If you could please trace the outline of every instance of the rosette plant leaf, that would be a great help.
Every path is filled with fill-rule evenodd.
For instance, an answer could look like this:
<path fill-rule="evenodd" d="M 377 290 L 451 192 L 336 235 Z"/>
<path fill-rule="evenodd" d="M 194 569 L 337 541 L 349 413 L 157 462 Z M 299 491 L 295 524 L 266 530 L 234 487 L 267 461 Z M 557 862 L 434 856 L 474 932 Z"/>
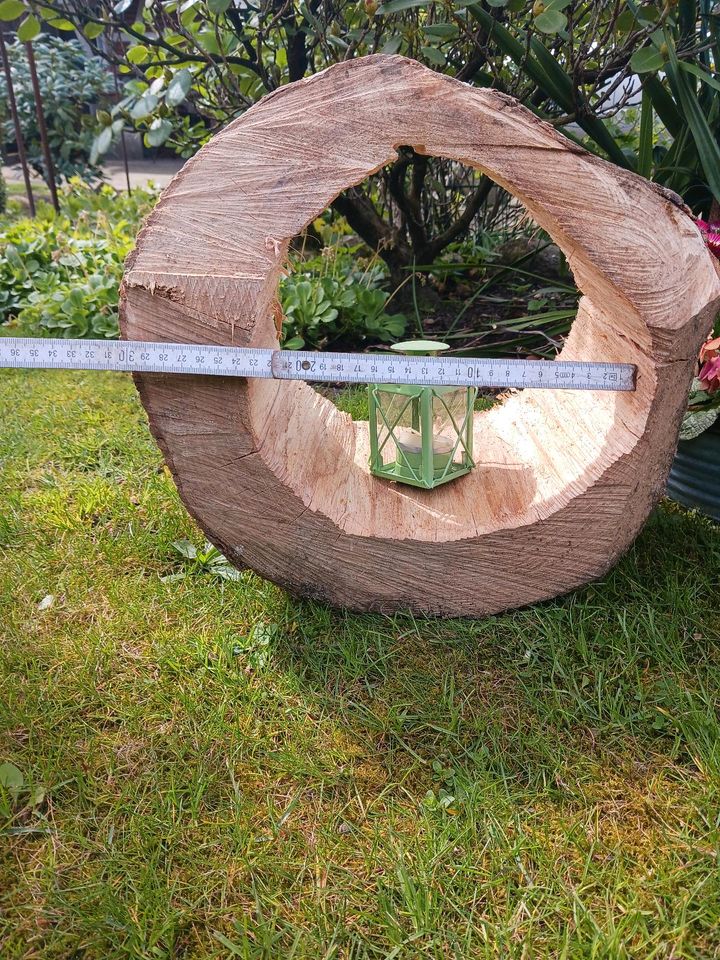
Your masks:
<path fill-rule="evenodd" d="M 307 260 L 281 282 L 280 293 L 285 320 L 283 326 L 283 345 L 286 349 L 321 348 L 336 345 L 360 345 L 379 342 L 389 343 L 401 337 L 405 332 L 407 321 L 403 313 L 389 313 L 390 295 L 378 285 L 385 279 L 385 271 L 377 266 L 359 270 L 354 255 L 341 248 L 326 248 L 326 255 Z"/>

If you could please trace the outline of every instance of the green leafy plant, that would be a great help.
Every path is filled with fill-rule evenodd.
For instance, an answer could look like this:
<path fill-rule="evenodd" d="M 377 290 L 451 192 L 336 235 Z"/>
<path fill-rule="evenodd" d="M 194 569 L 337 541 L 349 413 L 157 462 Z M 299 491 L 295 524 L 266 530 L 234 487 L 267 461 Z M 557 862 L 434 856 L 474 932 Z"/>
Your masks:
<path fill-rule="evenodd" d="M 678 192 L 698 213 L 713 214 L 720 203 L 720 85 L 716 73 L 720 65 L 720 11 L 707 0 L 681 0 L 659 29 L 653 33 L 647 46 L 635 56 L 635 67 L 643 78 L 643 110 L 652 118 L 653 110 L 662 122 L 669 136 L 668 143 L 655 146 L 650 172 L 652 179 Z M 632 9 L 640 16 L 640 8 L 631 1 Z M 645 61 L 637 63 L 641 53 Z"/>
<path fill-rule="evenodd" d="M 62 213 L 58 216 L 48 204 L 40 205 L 37 219 L 23 218 L 7 223 L 0 231 L 0 322 L 13 321 L 28 334 L 62 337 L 116 337 L 118 333 L 117 311 L 118 289 L 125 258 L 132 248 L 139 224 L 154 199 L 153 191 L 136 189 L 130 197 L 107 186 L 94 190 L 75 178 L 61 194 Z"/>
<path fill-rule="evenodd" d="M 13 764 L 9 762 L 4 762 L 0 767 L 0 788 L 6 790 L 12 800 L 16 802 L 24 786 L 24 777 L 21 771 Z"/>
<path fill-rule="evenodd" d="M 100 172 L 91 157 L 96 121 L 92 109 L 102 105 L 111 87 L 108 71 L 99 58 L 90 55 L 76 39 L 67 40 L 43 35 L 34 40 L 33 47 L 46 122 L 49 144 L 57 178 L 66 179 L 75 176 L 89 178 L 97 176 Z M 25 49 L 19 34 L 18 41 L 7 45 L 20 121 L 29 161 L 40 174 L 46 175 L 37 120 L 35 101 Z M 4 74 L 0 73 L 0 123 L 5 143 L 15 143 L 15 133 L 9 108 Z"/>
<path fill-rule="evenodd" d="M 69 278 L 65 282 L 52 283 L 45 289 L 36 289 L 28 296 L 28 305 L 22 313 L 23 321 L 38 332 L 48 336 L 72 338 L 116 338 L 118 334 L 117 308 L 119 277 L 95 271 L 87 276 L 83 283 Z M 101 256 L 92 258 L 91 270 L 105 265 L 111 268 L 116 265 L 111 256 L 108 260 Z M 88 266 L 82 255 L 77 255 L 79 269 L 84 269 Z"/>
<path fill-rule="evenodd" d="M 340 342 L 360 346 L 369 341 L 390 342 L 400 338 L 405 331 L 407 320 L 402 313 L 389 313 L 387 309 L 391 295 L 379 286 L 385 277 L 385 270 L 375 262 L 363 266 L 359 260 L 357 247 L 326 247 L 321 256 L 305 261 L 281 283 L 281 299 L 285 320 L 283 326 L 283 344 L 286 349 L 321 348 Z"/>
<path fill-rule="evenodd" d="M 271 663 L 273 647 L 281 635 L 281 628 L 279 624 L 272 622 L 260 622 L 253 625 L 248 635 L 232 645 L 231 652 L 233 657 L 243 658 L 246 663 L 246 672 L 253 671 L 257 672 L 261 671 Z"/>
<path fill-rule="evenodd" d="M 199 548 L 187 540 L 179 540 L 172 544 L 175 551 L 184 559 L 184 569 L 161 578 L 166 583 L 182 580 L 189 576 L 198 575 L 209 575 L 223 580 L 238 581 L 241 575 L 239 570 L 231 565 L 220 551 L 211 542 L 206 542 L 203 548 Z"/>
<path fill-rule="evenodd" d="M 518 79 L 516 87 L 534 90 L 529 104 L 572 138 L 576 137 L 570 122 L 582 128 L 584 146 L 679 193 L 697 213 L 708 213 L 713 201 L 720 202 L 720 84 L 716 75 L 720 59 L 720 9 L 709 0 L 682 0 L 655 5 L 630 0 L 617 4 L 552 0 L 519 7 L 505 0 L 493 0 L 489 9 L 476 2 L 467 7 L 486 38 L 482 47 L 496 70 L 498 53 L 510 63 Z M 639 129 L 628 132 L 629 105 L 639 101 Z M 582 48 L 582 40 L 590 27 L 594 33 L 593 44 Z"/>
<path fill-rule="evenodd" d="M 17 0 L 12 7 L 33 24 L 45 20 L 60 30 L 76 30 L 96 53 L 117 66 L 126 79 L 122 99 L 110 109 L 98 112 L 93 157 L 100 158 L 127 124 L 142 133 L 148 146 L 165 145 L 188 157 L 219 128 L 285 83 L 296 81 L 336 63 L 369 54 L 404 54 L 461 81 L 515 94 L 547 115 L 549 97 L 535 76 L 528 79 L 497 46 L 493 24 L 510 16 L 554 47 L 561 33 L 571 33 L 573 79 L 562 100 L 568 121 L 596 129 L 585 102 L 589 91 L 603 87 L 623 71 L 633 50 L 644 42 L 646 31 L 634 31 L 621 42 L 598 47 L 598 31 L 613 35 L 621 4 L 571 3 L 554 0 L 532 5 L 518 0 L 489 0 L 489 25 L 476 21 L 472 6 L 417 0 L 393 0 L 335 4 L 265 0 L 248 5 L 224 0 L 143 3 L 138 0 L 97 0 L 93 5 L 77 0 Z M 499 192 L 484 174 L 452 161 L 424 156 L 400 143 L 397 160 L 364 183 L 343 192 L 331 205 L 388 265 L 393 286 L 399 285 L 412 265 L 432 263 L 447 246 L 469 231 L 474 233 L 487 212 L 495 211 Z M 608 7 L 608 13 L 594 16 L 581 11 Z M 606 149 L 614 148 L 613 136 L 606 136 Z"/>
<path fill-rule="evenodd" d="M 689 396 L 688 409 L 683 419 L 680 435 L 681 439 L 694 439 L 716 422 L 720 416 L 720 336 L 711 335 L 700 350 L 698 376 L 694 379 Z"/>
<path fill-rule="evenodd" d="M 21 770 L 11 762 L 7 761 L 0 764 L 0 816 L 8 820 L 8 824 L 1 832 L 13 835 L 48 832 L 44 828 L 35 824 L 26 824 L 10 825 L 15 813 L 37 814 L 45 800 L 46 792 L 44 787 L 40 784 L 29 784 Z"/>
<path fill-rule="evenodd" d="M 692 383 L 688 401 L 688 408 L 683 418 L 680 431 L 680 439 L 687 440 L 693 439 L 714 425 L 720 416 L 720 318 L 716 321 L 715 328 L 701 347 L 698 358 L 697 376 Z M 706 222 L 699 219 L 698 224 L 710 251 L 716 259 L 720 259 L 720 222 Z"/>

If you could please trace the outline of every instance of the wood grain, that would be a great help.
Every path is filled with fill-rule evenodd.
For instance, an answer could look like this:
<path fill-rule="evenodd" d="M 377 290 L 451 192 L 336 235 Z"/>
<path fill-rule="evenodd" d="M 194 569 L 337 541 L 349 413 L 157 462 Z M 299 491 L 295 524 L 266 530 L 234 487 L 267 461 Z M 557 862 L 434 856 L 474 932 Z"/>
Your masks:
<path fill-rule="evenodd" d="M 521 392 L 474 419 L 476 469 L 467 476 L 431 492 L 389 483 L 369 475 L 367 423 L 354 423 L 306 384 L 138 374 L 140 395 L 185 504 L 206 532 L 234 563 L 247 566 L 294 592 L 358 610 L 393 611 L 406 608 L 434 614 L 480 616 L 560 594 L 603 574 L 630 545 L 665 486 L 696 353 L 720 303 L 720 280 L 698 230 L 684 210 L 654 186 L 581 150 L 506 95 L 465 85 L 398 56 L 375 56 L 343 63 L 271 94 L 225 129 L 188 162 L 164 192 L 141 233 L 122 285 L 121 324 L 125 338 L 262 346 L 276 346 L 277 282 L 286 263 L 288 243 L 342 191 L 394 159 L 399 145 L 475 166 L 514 194 L 563 249 L 584 297 L 561 358 L 628 362 L 638 365 L 637 390 L 633 393 Z"/>

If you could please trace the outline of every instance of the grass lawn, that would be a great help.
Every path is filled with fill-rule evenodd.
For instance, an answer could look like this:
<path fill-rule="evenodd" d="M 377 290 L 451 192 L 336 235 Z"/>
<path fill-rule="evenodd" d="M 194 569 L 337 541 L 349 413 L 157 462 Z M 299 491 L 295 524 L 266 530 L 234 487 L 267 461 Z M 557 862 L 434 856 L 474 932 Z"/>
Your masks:
<path fill-rule="evenodd" d="M 603 581 L 555 602 L 479 622 L 357 616 L 293 598 L 248 572 L 235 583 L 189 567 L 172 542 L 205 542 L 178 500 L 128 378 L 112 374 L 0 371 L 0 757 L 20 770 L 24 784 L 0 789 L 0 957 L 19 958 L 469 958 L 480 957 L 707 958 L 720 956 L 720 601 L 720 533 L 709 522 L 669 505 L 658 509 L 628 557 Z"/>

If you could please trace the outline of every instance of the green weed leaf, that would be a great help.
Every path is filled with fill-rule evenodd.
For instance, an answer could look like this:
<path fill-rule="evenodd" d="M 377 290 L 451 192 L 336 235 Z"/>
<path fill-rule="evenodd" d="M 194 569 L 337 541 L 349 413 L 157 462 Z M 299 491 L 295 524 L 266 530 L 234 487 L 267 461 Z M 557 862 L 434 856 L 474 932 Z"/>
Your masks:
<path fill-rule="evenodd" d="M 20 770 L 13 764 L 8 761 L 0 765 L 0 785 L 8 790 L 13 800 L 17 799 L 24 785 L 24 777 Z"/>

